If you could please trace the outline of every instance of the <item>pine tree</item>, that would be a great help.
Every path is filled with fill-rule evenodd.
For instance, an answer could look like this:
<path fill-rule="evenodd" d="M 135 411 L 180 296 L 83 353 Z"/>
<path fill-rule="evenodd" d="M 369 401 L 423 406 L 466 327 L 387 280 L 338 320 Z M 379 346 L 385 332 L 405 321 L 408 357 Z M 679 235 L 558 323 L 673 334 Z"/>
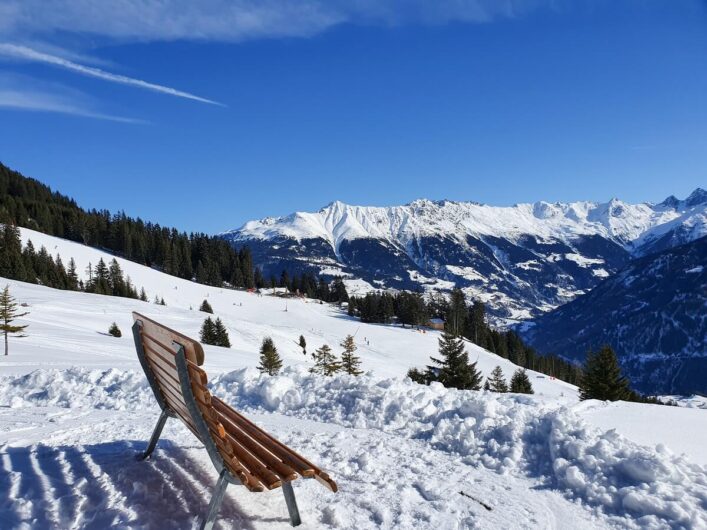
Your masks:
<path fill-rule="evenodd" d="M 332 292 L 336 302 L 340 303 L 349 301 L 349 297 L 344 283 L 341 278 L 336 278 L 333 283 Z"/>
<path fill-rule="evenodd" d="M 455 288 L 450 295 L 450 299 L 445 321 L 445 329 L 454 335 L 459 336 L 463 335 L 467 322 L 467 306 L 463 292 L 459 288 Z"/>
<path fill-rule="evenodd" d="M 481 387 L 481 382 L 482 376 L 476 368 L 476 363 L 469 363 L 468 356 L 465 350 L 463 339 L 449 332 L 445 331 L 439 339 L 439 352 L 441 359 L 432 358 L 432 361 L 440 367 L 436 379 L 446 387 L 461 389 L 479 390 Z"/>
<path fill-rule="evenodd" d="M 207 317 L 204 321 L 201 328 L 200 333 L 200 341 L 205 344 L 212 345 L 216 345 L 215 331 L 214 327 L 214 323 L 211 318 L 212 317 Z"/>
<path fill-rule="evenodd" d="M 622 376 L 619 364 L 613 349 L 605 344 L 597 353 L 589 352 L 584 366 L 579 385 L 581 400 L 592 399 L 615 401 L 620 400 L 628 400 L 631 395 L 628 380 Z"/>
<path fill-rule="evenodd" d="M 90 291 L 92 287 L 93 283 L 93 268 L 91 262 L 89 262 L 87 267 L 86 270 L 86 274 L 88 277 L 88 279 L 85 285 L 85 287 L 86 291 Z"/>
<path fill-rule="evenodd" d="M 356 347 L 353 336 L 349 334 L 345 338 L 340 345 L 344 350 L 341 357 L 341 365 L 344 372 L 350 375 L 358 376 L 363 373 L 359 368 L 361 364 L 361 358 L 355 355 Z"/>
<path fill-rule="evenodd" d="M 483 389 L 486 391 L 490 391 L 491 389 L 488 378 L 487 378 L 484 384 Z"/>
<path fill-rule="evenodd" d="M 5 356 L 9 355 L 9 344 L 8 339 L 9 335 L 14 335 L 19 338 L 26 337 L 23 332 L 29 325 L 12 325 L 16 319 L 27 315 L 29 312 L 17 312 L 18 305 L 15 299 L 10 295 L 9 285 L 7 285 L 0 295 L 0 331 L 4 334 L 5 350 Z"/>
<path fill-rule="evenodd" d="M 79 279 L 77 273 L 76 264 L 74 258 L 70 258 L 67 273 L 67 287 L 71 290 L 78 290 L 78 283 Z"/>
<path fill-rule="evenodd" d="M 208 313 L 213 314 L 213 310 L 207 300 L 204 300 L 201 305 L 199 309 L 200 311 Z"/>
<path fill-rule="evenodd" d="M 468 326 L 469 328 L 468 335 L 471 341 L 478 345 L 485 346 L 485 335 L 488 330 L 488 327 L 485 320 L 485 305 L 480 301 L 475 301 L 469 311 L 469 317 Z"/>
<path fill-rule="evenodd" d="M 0 276 L 20 280 L 20 281 L 31 280 L 27 278 L 23 256 L 21 239 L 19 229 L 15 226 L 9 223 L 5 223 L 0 233 Z"/>
<path fill-rule="evenodd" d="M 341 365 L 329 346 L 325 344 L 314 352 L 313 355 L 315 361 L 315 365 L 310 370 L 310 372 L 330 376 L 332 375 L 341 369 Z"/>
<path fill-rule="evenodd" d="M 220 318 L 217 317 L 214 323 L 214 337 L 215 343 L 213 344 L 223 347 L 230 348 L 231 346 L 227 330 L 222 322 Z"/>
<path fill-rule="evenodd" d="M 491 378 L 488 379 L 487 382 L 491 391 L 502 393 L 508 392 L 508 385 L 505 380 L 503 372 L 500 366 L 496 366 L 491 374 Z"/>
<path fill-rule="evenodd" d="M 270 337 L 266 337 L 263 341 L 260 350 L 260 363 L 258 366 L 258 370 L 262 373 L 266 373 L 272 376 L 278 374 L 282 367 L 282 360 L 273 341 Z"/>
<path fill-rule="evenodd" d="M 519 393 L 530 394 L 534 393 L 531 382 L 527 375 L 525 369 L 518 368 L 514 373 L 511 379 L 510 388 L 510 392 Z"/>
<path fill-rule="evenodd" d="M 159 305 L 163 306 L 167 306 L 166 305 L 165 301 L 163 297 L 161 297 L 160 300 Z"/>
<path fill-rule="evenodd" d="M 99 294 L 110 294 L 111 290 L 109 280 L 109 270 L 102 258 L 100 258 L 94 270 L 92 292 Z"/>
<path fill-rule="evenodd" d="M 123 335 L 121 331 L 115 322 L 113 322 L 111 326 L 109 328 L 108 332 L 111 336 L 119 338 Z"/>
<path fill-rule="evenodd" d="M 140 292 L 139 299 L 144 302 L 147 302 L 148 300 L 146 292 L 144 288 L 145 287 L 142 287 Z"/>
<path fill-rule="evenodd" d="M 299 340 L 299 345 L 302 349 L 304 355 L 306 355 L 306 341 L 304 336 L 302 335 L 300 335 Z"/>

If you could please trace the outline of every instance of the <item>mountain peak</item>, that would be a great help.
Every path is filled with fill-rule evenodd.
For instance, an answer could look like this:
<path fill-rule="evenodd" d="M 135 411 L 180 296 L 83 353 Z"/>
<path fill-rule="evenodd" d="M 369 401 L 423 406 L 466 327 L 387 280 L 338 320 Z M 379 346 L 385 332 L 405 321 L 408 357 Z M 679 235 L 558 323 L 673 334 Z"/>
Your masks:
<path fill-rule="evenodd" d="M 665 199 L 665 200 L 658 204 L 658 206 L 661 206 L 675 209 L 679 206 L 680 202 L 680 200 L 674 195 L 670 195 L 670 196 Z"/>
<path fill-rule="evenodd" d="M 691 207 L 706 203 L 707 203 L 707 191 L 699 186 L 689 195 L 685 201 L 686 205 Z"/>

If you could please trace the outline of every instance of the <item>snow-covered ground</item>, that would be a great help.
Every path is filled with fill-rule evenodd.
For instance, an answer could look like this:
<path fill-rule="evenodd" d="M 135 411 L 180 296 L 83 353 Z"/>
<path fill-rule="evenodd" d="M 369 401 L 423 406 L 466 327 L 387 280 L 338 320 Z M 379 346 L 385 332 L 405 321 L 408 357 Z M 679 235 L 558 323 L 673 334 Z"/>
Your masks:
<path fill-rule="evenodd" d="M 0 358 L 0 528 L 192 528 L 205 510 L 216 478 L 205 451 L 185 427 L 171 419 L 153 459 L 137 463 L 132 456 L 144 447 L 159 412 L 136 359 L 130 329 L 134 309 L 196 338 L 205 314 L 195 310 L 206 297 L 229 331 L 233 348 L 205 347 L 211 390 L 288 444 L 328 470 L 341 487 L 337 495 L 326 492 L 314 481 L 297 481 L 295 489 L 306 528 L 707 528 L 707 410 L 620 403 L 579 402 L 574 386 L 531 372 L 535 396 L 460 391 L 416 385 L 402 378 L 409 366 L 422 366 L 436 350 L 438 333 L 359 323 L 331 306 L 196 285 L 123 260 L 118 260 L 136 286 L 165 299 L 167 307 L 131 300 L 62 291 L 5 280 L 18 300 L 28 304 L 29 337 L 12 341 L 10 356 Z M 232 486 L 221 513 L 221 528 L 286 528 L 287 510 L 279 490 L 254 495 Z M 303 354 L 295 342 L 303 333 L 310 352 L 326 342 L 336 350 L 347 333 L 355 334 L 366 376 L 323 378 L 308 374 L 311 359 Z M 67 260 L 73 256 L 81 271 L 106 253 L 23 229 L 23 236 Z M 280 377 L 259 376 L 255 368 L 262 337 L 272 336 L 287 366 Z M 471 344 L 467 349 L 486 375 L 499 363 L 509 377 L 515 366 Z M 123 331 L 123 338 L 107 336 L 107 328 L 115 320 Z"/>

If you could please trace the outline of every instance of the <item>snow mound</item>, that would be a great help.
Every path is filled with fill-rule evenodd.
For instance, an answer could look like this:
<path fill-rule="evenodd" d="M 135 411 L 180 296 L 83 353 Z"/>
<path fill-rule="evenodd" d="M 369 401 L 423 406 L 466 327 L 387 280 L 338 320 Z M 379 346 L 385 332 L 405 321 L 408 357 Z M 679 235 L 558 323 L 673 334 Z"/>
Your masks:
<path fill-rule="evenodd" d="M 672 454 L 663 445 L 652 448 L 637 445 L 612 431 L 604 432 L 590 426 L 567 408 L 544 404 L 527 396 L 446 389 L 438 384 L 423 386 L 402 379 L 378 379 L 369 375 L 358 378 L 343 376 L 328 378 L 312 376 L 301 369 L 293 368 L 276 377 L 261 376 L 256 369 L 245 369 L 221 375 L 212 382 L 213 391 L 245 410 L 274 412 L 361 429 L 377 429 L 409 438 L 427 441 L 434 449 L 459 454 L 466 463 L 480 465 L 505 473 L 520 473 L 543 477 L 548 485 L 607 514 L 631 514 L 637 528 L 680 527 L 707 527 L 707 473 L 704 468 Z"/>
<path fill-rule="evenodd" d="M 361 377 L 340 376 L 328 378 L 311 375 L 303 367 L 292 367 L 275 377 L 261 375 L 256 369 L 248 368 L 219 375 L 211 383 L 212 392 L 244 412 L 271 412 L 358 429 L 376 430 L 429 444 L 430 449 L 458 455 L 464 463 L 485 467 L 501 473 L 536 477 L 547 487 L 560 490 L 569 498 L 579 501 L 631 528 L 707 528 L 707 470 L 659 445 L 653 448 L 639 445 L 620 436 L 614 431 L 603 432 L 590 426 L 569 409 L 528 396 L 447 389 L 438 384 L 422 386 L 405 379 L 381 379 L 368 374 Z M 38 370 L 27 375 L 0 377 L 0 398 L 13 407 L 45 405 L 131 410 L 155 408 L 156 404 L 143 375 L 133 371 L 76 369 L 65 370 Z"/>
<path fill-rule="evenodd" d="M 135 410 L 154 407 L 154 398 L 144 375 L 138 372 L 113 369 L 106 370 L 78 368 L 48 370 L 40 369 L 24 375 L 0 377 L 0 405 L 16 408 L 35 406 L 55 406 L 69 408 L 92 408 L 122 410 Z"/>

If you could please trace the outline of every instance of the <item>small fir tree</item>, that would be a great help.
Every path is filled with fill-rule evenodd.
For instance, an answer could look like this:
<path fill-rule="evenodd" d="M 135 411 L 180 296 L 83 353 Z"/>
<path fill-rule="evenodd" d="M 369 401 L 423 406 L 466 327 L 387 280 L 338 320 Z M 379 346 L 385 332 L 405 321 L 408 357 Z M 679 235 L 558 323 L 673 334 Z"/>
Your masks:
<path fill-rule="evenodd" d="M 347 335 L 340 345 L 344 350 L 341 357 L 341 365 L 344 372 L 350 375 L 358 376 L 363 373 L 360 369 L 361 362 L 360 357 L 356 356 L 354 352 L 357 350 L 353 335 Z"/>
<path fill-rule="evenodd" d="M 488 378 L 487 378 L 485 382 L 483 387 L 484 391 L 490 391 L 491 389 Z"/>
<path fill-rule="evenodd" d="M 332 375 L 341 369 L 341 365 L 329 346 L 325 344 L 314 352 L 313 355 L 315 361 L 315 365 L 310 370 L 310 372 L 329 376 Z"/>
<path fill-rule="evenodd" d="M 592 399 L 615 401 L 620 400 L 628 400 L 632 393 L 627 379 L 622 376 L 620 367 L 613 349 L 605 344 L 598 352 L 588 354 L 579 384 L 581 400 Z"/>
<path fill-rule="evenodd" d="M 490 390 L 496 392 L 503 393 L 508 392 L 509 389 L 502 370 L 500 366 L 496 366 L 492 372 L 490 377 L 487 381 Z"/>
<path fill-rule="evenodd" d="M 201 305 L 199 309 L 200 311 L 205 312 L 211 314 L 213 314 L 213 310 L 207 300 L 204 300 Z"/>
<path fill-rule="evenodd" d="M 441 359 L 432 358 L 433 362 L 439 366 L 438 373 L 436 380 L 440 382 L 446 387 L 462 389 L 479 390 L 481 387 L 481 382 L 482 376 L 476 368 L 476 363 L 469 363 L 468 356 L 466 352 L 462 338 L 455 335 L 449 332 L 445 331 L 439 339 L 439 352 Z"/>
<path fill-rule="evenodd" d="M 304 355 L 306 355 L 307 354 L 306 349 L 306 341 L 304 336 L 302 335 L 300 335 L 299 340 L 299 345 L 302 349 Z"/>
<path fill-rule="evenodd" d="M 227 330 L 220 318 L 217 317 L 214 323 L 214 334 L 216 345 L 228 348 L 232 347 L 231 345 Z"/>
<path fill-rule="evenodd" d="M 411 379 L 415 383 L 428 385 L 431 381 L 430 382 L 429 376 L 430 372 L 428 370 L 427 372 L 419 370 L 418 368 L 410 368 L 407 373 L 407 377 Z"/>
<path fill-rule="evenodd" d="M 266 337 L 263 341 L 260 350 L 260 363 L 257 369 L 262 373 L 266 373 L 272 376 L 278 374 L 282 367 L 282 360 L 273 341 L 270 337 Z"/>
<path fill-rule="evenodd" d="M 4 334 L 5 350 L 5 356 L 9 355 L 9 336 L 13 335 L 19 338 L 26 337 L 23 332 L 29 325 L 14 325 L 13 322 L 18 318 L 26 316 L 30 312 L 19 312 L 17 303 L 10 293 L 8 284 L 0 295 L 0 330 Z"/>
<path fill-rule="evenodd" d="M 205 344 L 212 345 L 216 345 L 215 332 L 214 327 L 214 323 L 211 317 L 207 317 L 204 321 L 201 328 L 200 333 L 200 341 Z"/>
<path fill-rule="evenodd" d="M 122 336 L 122 332 L 121 331 L 115 322 L 113 322 L 109 328 L 108 332 L 111 336 L 120 338 Z"/>
<path fill-rule="evenodd" d="M 139 299 L 144 302 L 147 302 L 148 300 L 146 292 L 144 288 L 145 287 L 143 287 L 140 292 Z"/>
<path fill-rule="evenodd" d="M 74 290 L 78 290 L 79 280 L 77 272 L 76 265 L 74 258 L 70 258 L 67 273 L 67 285 L 69 289 Z"/>
<path fill-rule="evenodd" d="M 515 393 L 534 394 L 531 382 L 527 375 L 525 369 L 518 368 L 514 373 L 511 379 L 510 391 Z"/>
<path fill-rule="evenodd" d="M 160 300 L 160 301 L 159 305 L 164 306 L 166 306 L 166 304 L 164 299 L 163 296 Z"/>

